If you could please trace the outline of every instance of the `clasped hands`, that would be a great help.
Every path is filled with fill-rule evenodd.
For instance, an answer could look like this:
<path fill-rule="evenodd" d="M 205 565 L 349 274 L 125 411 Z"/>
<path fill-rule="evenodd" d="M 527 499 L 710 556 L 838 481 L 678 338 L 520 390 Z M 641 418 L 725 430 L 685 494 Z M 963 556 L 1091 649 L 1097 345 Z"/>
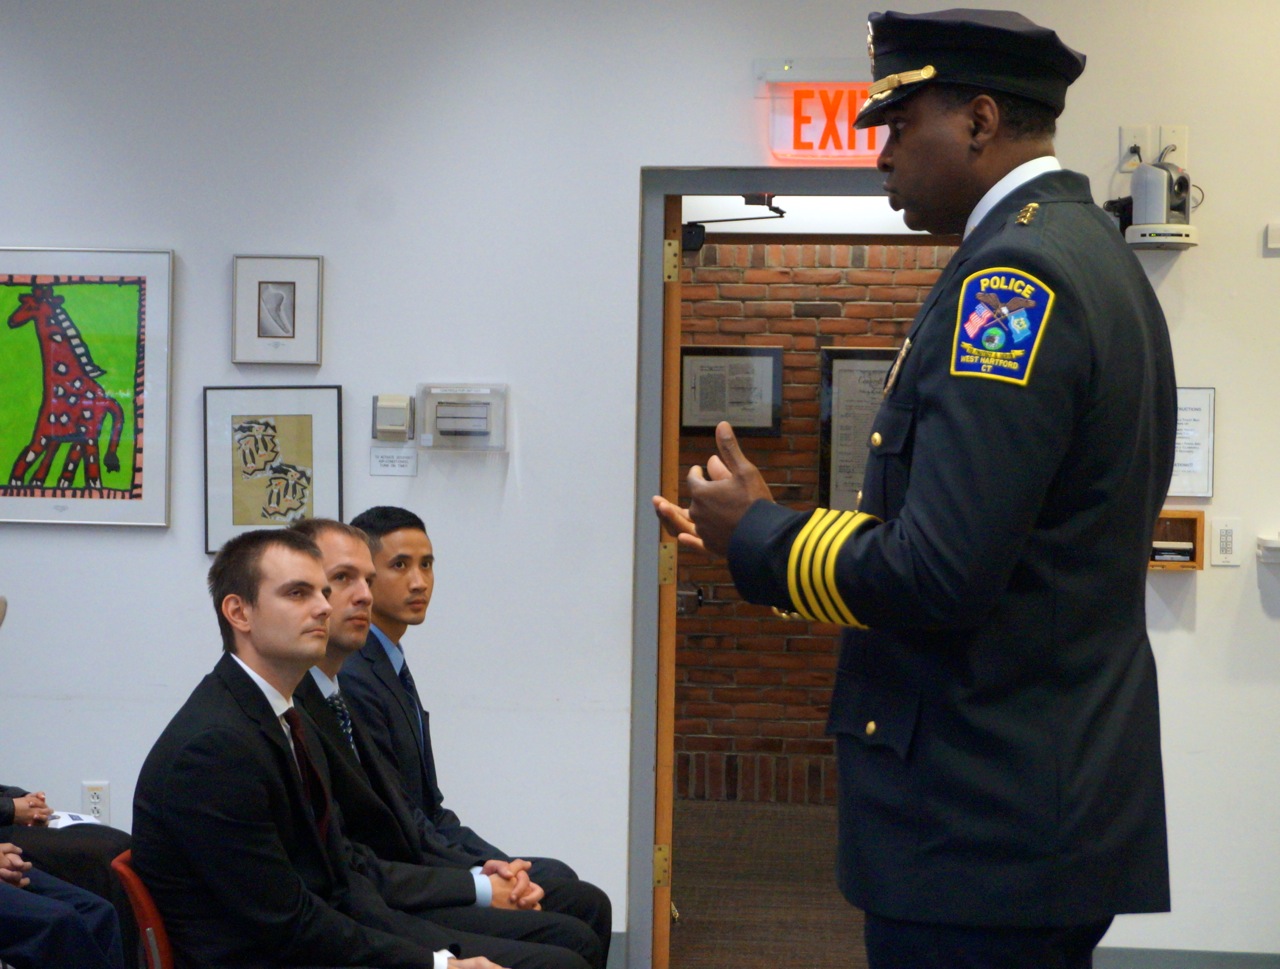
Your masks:
<path fill-rule="evenodd" d="M 29 878 L 25 877 L 25 873 L 31 869 L 32 864 L 22 858 L 22 849 L 11 843 L 0 843 L 0 882 L 13 885 L 18 888 L 25 888 L 30 882 Z"/>
<path fill-rule="evenodd" d="M 509 862 L 493 859 L 484 863 L 480 872 L 490 878 L 493 889 L 492 907 L 506 909 L 541 910 L 540 903 L 545 894 L 542 888 L 530 880 L 527 873 L 531 867 L 531 863 L 523 859 L 514 859 Z"/>
<path fill-rule="evenodd" d="M 725 556 L 734 530 L 753 503 L 760 499 L 772 501 L 771 492 L 757 467 L 743 455 L 730 424 L 726 420 L 718 425 L 715 432 L 717 452 L 708 459 L 706 473 L 695 464 L 686 477 L 691 500 L 688 511 L 660 496 L 654 496 L 653 503 L 660 521 L 684 548 Z"/>
<path fill-rule="evenodd" d="M 46 826 L 53 812 L 48 806 L 44 792 L 33 792 L 24 796 L 13 798 L 14 816 L 13 824 L 24 826 Z"/>

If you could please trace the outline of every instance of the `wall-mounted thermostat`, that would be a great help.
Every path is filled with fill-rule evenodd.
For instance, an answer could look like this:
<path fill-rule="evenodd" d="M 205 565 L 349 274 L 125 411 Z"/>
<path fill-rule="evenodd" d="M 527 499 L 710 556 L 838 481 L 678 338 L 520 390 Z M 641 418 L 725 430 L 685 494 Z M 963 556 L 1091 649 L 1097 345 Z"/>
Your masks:
<path fill-rule="evenodd" d="M 474 385 L 446 384 L 423 384 L 418 387 L 419 447 L 444 450 L 506 451 L 506 420 L 507 384 Z"/>

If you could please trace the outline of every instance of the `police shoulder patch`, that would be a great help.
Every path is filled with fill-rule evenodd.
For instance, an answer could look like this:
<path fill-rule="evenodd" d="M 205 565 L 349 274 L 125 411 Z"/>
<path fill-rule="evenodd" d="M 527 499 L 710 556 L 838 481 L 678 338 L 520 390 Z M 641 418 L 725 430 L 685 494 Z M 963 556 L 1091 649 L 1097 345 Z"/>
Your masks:
<path fill-rule="evenodd" d="M 992 267 L 968 276 L 961 285 L 951 365 L 951 375 L 988 378 L 1023 385 L 1029 381 L 1036 354 L 1054 303 L 1054 292 L 1037 278 L 1023 271 L 1006 267 Z"/>

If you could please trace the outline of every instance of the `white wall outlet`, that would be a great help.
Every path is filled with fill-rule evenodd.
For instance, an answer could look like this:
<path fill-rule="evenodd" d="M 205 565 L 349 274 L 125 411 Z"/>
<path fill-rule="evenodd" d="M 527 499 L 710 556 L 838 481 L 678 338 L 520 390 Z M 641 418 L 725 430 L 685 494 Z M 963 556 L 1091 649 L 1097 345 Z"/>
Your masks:
<path fill-rule="evenodd" d="M 1151 125 L 1122 125 L 1119 129 L 1119 138 L 1118 171 L 1124 173 L 1132 172 L 1142 163 L 1153 163 L 1152 150 Z M 1137 153 L 1132 150 L 1136 145 Z"/>
<path fill-rule="evenodd" d="M 1209 547 L 1210 555 L 1210 565 L 1215 566 L 1242 566 L 1244 548 L 1241 518 L 1215 518 L 1211 520 Z"/>
<path fill-rule="evenodd" d="M 1185 125 L 1161 125 L 1159 129 L 1159 144 L 1156 149 L 1157 159 L 1162 151 L 1169 149 L 1163 156 L 1163 161 L 1173 164 L 1185 170 L 1190 168 L 1189 155 L 1189 126 Z"/>
<path fill-rule="evenodd" d="M 110 793 L 108 781 L 82 781 L 82 800 L 80 813 L 94 817 L 105 824 L 110 824 Z"/>

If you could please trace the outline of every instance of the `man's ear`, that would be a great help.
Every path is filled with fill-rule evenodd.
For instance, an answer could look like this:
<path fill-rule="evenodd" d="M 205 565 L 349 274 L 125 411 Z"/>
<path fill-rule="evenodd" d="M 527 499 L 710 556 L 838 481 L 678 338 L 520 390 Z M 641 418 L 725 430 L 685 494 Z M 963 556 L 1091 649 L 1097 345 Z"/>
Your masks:
<path fill-rule="evenodd" d="M 221 612 L 232 628 L 243 633 L 249 632 L 250 626 L 248 611 L 250 607 L 239 594 L 228 594 L 221 603 Z"/>
<path fill-rule="evenodd" d="M 970 142 L 972 150 L 980 150 L 994 140 L 1000 125 L 1000 108 L 989 94 L 980 94 L 971 101 L 968 106 L 970 127 Z"/>

